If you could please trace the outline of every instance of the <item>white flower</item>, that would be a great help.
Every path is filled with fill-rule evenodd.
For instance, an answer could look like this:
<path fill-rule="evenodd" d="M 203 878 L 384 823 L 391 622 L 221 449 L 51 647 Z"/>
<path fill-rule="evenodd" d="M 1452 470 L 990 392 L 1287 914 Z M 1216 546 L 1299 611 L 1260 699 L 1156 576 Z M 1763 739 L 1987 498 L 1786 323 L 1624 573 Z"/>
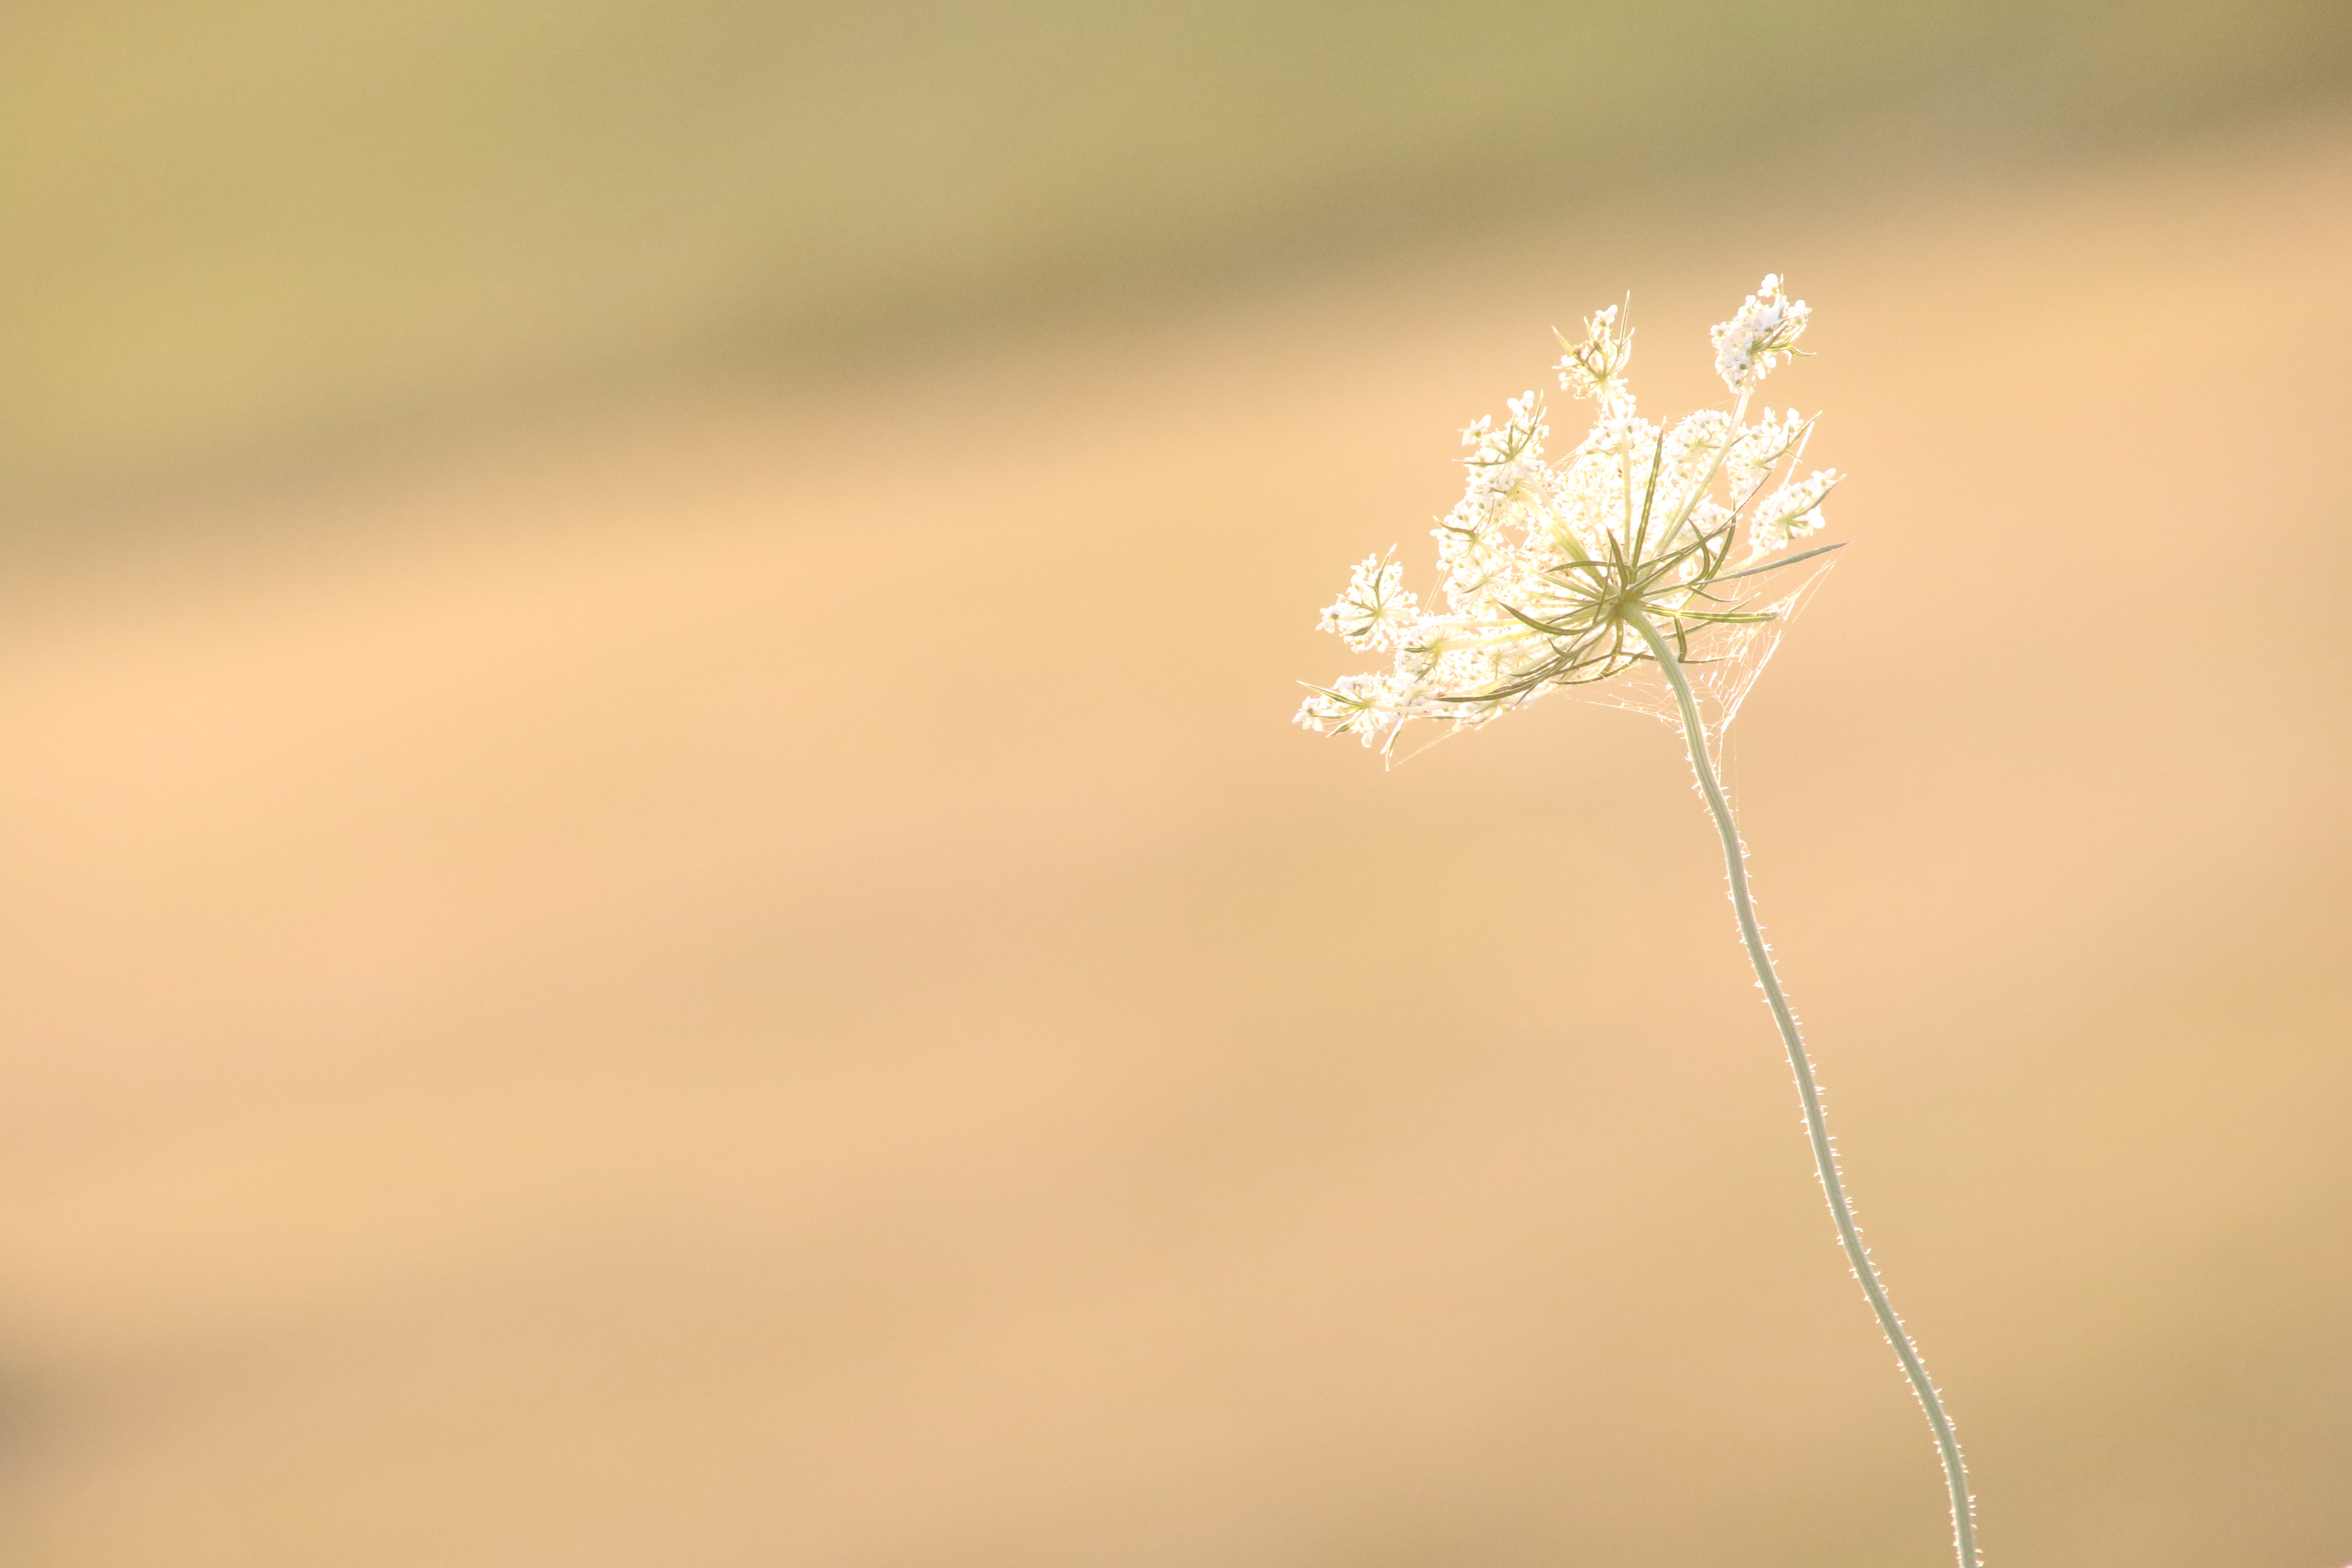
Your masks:
<path fill-rule="evenodd" d="M 1732 496 L 1743 501 L 1759 491 L 1780 463 L 1801 456 L 1812 429 L 1813 421 L 1801 418 L 1793 408 L 1777 421 L 1768 406 L 1756 425 L 1746 429 L 1730 447 L 1724 468 Z"/>
<path fill-rule="evenodd" d="M 1295 721 L 1318 733 L 1358 733 L 1368 747 L 1394 729 L 1400 718 L 1389 698 L 1387 677 L 1360 674 L 1342 677 L 1330 688 L 1310 688 L 1312 693 L 1295 716 Z"/>
<path fill-rule="evenodd" d="M 1781 362 L 1794 354 L 1793 344 L 1805 328 L 1810 312 L 1807 303 L 1787 300 L 1778 274 L 1764 277 L 1758 294 L 1748 297 L 1740 310 L 1729 321 L 1717 326 L 1712 332 L 1718 373 L 1733 393 L 1748 393 Z"/>
<path fill-rule="evenodd" d="M 1690 476 L 1694 483 L 1702 470 L 1718 461 L 1718 454 L 1726 453 L 1736 438 L 1738 428 L 1726 410 L 1707 409 L 1692 412 L 1669 430 L 1664 447 L 1665 461 L 1674 471 Z"/>
<path fill-rule="evenodd" d="M 1394 647 L 1401 632 L 1419 619 L 1416 596 L 1402 587 L 1403 569 L 1391 557 L 1370 556 L 1356 566 L 1341 596 L 1320 612 L 1319 628 L 1339 633 L 1349 647 L 1360 650 Z"/>
<path fill-rule="evenodd" d="M 1507 568 L 1517 544 L 1504 523 L 1500 510 L 1465 498 L 1430 531 L 1438 542 L 1440 567 L 1445 574 L 1444 585 L 1449 607 L 1459 614 L 1472 610 Z"/>
<path fill-rule="evenodd" d="M 1804 480 L 1790 480 L 1759 505 L 1750 520 L 1748 560 L 1752 562 L 1784 547 L 1791 538 L 1817 531 L 1824 523 L 1820 503 L 1843 477 L 1834 470 L 1816 471 Z"/>
<path fill-rule="evenodd" d="M 1786 481 L 1758 503 L 1773 473 L 1800 456 L 1813 425 L 1792 412 L 1743 426 L 1747 390 L 1802 329 L 1806 308 L 1789 304 L 1768 278 L 1763 298 L 1714 333 L 1719 356 L 1730 346 L 1745 358 L 1738 410 L 1701 409 L 1665 427 L 1639 416 L 1622 374 L 1629 349 L 1613 307 L 1588 319 L 1589 337 L 1562 361 L 1562 380 L 1598 405 L 1589 434 L 1560 461 L 1545 458 L 1546 411 L 1533 392 L 1510 399 L 1503 424 L 1483 416 L 1464 431 L 1465 479 L 1462 499 L 1434 527 L 1445 607 L 1424 606 L 1406 589 L 1393 554 L 1363 560 L 1319 623 L 1355 647 L 1392 652 L 1391 668 L 1312 688 L 1296 720 L 1312 731 L 1356 733 L 1368 744 L 1391 745 L 1408 721 L 1427 719 L 1450 731 L 1475 727 L 1558 688 L 1605 681 L 1654 661 L 1636 623 L 1648 622 L 1691 658 L 1710 658 L 1778 613 L 1758 594 L 1767 557 L 1822 525 L 1821 500 L 1840 478 L 1832 469 Z M 1730 570 L 1736 537 L 1745 531 L 1748 550 L 1740 571 Z"/>
<path fill-rule="evenodd" d="M 1549 433 L 1543 406 L 1533 390 L 1507 401 L 1509 418 L 1502 428 L 1494 428 L 1490 417 L 1483 416 L 1463 432 L 1463 443 L 1475 448 L 1465 461 L 1471 474 L 1465 502 L 1476 505 L 1489 512 L 1524 495 L 1529 486 L 1540 487 L 1549 475 L 1542 460 L 1544 440 Z"/>
<path fill-rule="evenodd" d="M 1558 366 L 1561 386 L 1579 397 L 1591 399 L 1611 413 L 1631 415 L 1634 405 L 1624 379 L 1632 351 L 1632 331 L 1619 331 L 1620 307 L 1609 306 L 1585 319 L 1586 339 L 1580 343 L 1570 344 L 1564 337 L 1559 340 L 1567 352 Z"/>

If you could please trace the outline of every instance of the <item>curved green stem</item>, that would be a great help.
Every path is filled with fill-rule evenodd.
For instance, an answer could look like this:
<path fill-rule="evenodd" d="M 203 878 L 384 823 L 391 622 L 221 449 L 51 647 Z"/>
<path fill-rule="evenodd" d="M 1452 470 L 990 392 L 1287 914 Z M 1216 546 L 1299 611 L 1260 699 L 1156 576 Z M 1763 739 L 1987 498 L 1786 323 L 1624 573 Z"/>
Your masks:
<path fill-rule="evenodd" d="M 1811 1065 L 1797 1023 L 1782 990 L 1755 914 L 1744 864 L 1745 851 L 1706 747 L 1705 728 L 1685 671 L 1668 642 L 1642 611 L 1629 609 L 1624 617 L 1643 639 L 1675 691 L 1694 769 L 1721 837 L 1733 902 L 1743 941 L 1784 1043 L 1797 1083 L 1818 1172 L 1845 1255 L 1926 1413 L 1941 1457 L 1949 1490 L 1958 1568 L 1979 1568 L 1972 1507 L 1964 1463 L 1954 1430 L 1915 1345 L 1893 1307 L 1863 1242 L 1840 1175 Z"/>

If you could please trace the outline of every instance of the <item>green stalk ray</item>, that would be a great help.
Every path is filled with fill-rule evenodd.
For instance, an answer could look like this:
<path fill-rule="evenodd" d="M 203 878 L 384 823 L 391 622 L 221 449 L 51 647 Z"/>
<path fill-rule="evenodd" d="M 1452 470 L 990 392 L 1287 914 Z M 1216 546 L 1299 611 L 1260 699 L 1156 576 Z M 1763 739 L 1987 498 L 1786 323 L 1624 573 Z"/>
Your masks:
<path fill-rule="evenodd" d="M 1785 1046 L 1798 1087 L 1817 1169 L 1844 1254 L 1927 1415 L 1940 1455 L 1948 1487 L 1958 1568 L 1979 1568 L 1973 1509 L 1965 1467 L 1954 1429 L 1916 1346 L 1891 1303 L 1862 1239 L 1840 1175 L 1813 1070 L 1797 1023 L 1785 996 L 1755 914 L 1744 864 L 1744 848 L 1708 752 L 1704 725 L 1685 674 L 1668 643 L 1643 612 L 1628 605 L 1622 615 L 1643 639 L 1675 691 L 1693 766 L 1721 837 L 1733 903 L 1743 941 Z"/>

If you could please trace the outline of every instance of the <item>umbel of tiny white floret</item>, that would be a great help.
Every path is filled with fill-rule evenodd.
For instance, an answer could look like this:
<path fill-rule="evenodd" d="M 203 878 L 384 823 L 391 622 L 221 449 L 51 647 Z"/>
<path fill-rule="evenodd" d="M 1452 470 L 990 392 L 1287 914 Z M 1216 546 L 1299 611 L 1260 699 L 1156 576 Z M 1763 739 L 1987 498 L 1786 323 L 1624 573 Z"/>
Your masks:
<path fill-rule="evenodd" d="M 1811 310 L 1804 302 L 1787 300 L 1778 275 L 1766 275 L 1757 294 L 1749 296 L 1733 319 L 1712 329 L 1711 339 L 1717 352 L 1717 370 L 1732 392 L 1744 395 L 1794 353 L 1793 344 L 1805 327 Z"/>
<path fill-rule="evenodd" d="M 1685 661 L 1706 659 L 1726 638 L 1769 619 L 1769 573 L 1819 552 L 1782 554 L 1790 542 L 1822 527 L 1822 501 L 1841 477 L 1834 470 L 1796 471 L 1814 422 L 1791 411 L 1748 416 L 1754 389 L 1796 351 L 1810 312 L 1770 275 L 1731 319 L 1712 330 L 1717 369 L 1735 397 L 1733 407 L 1698 410 L 1666 426 L 1639 416 L 1627 376 L 1633 342 L 1617 306 L 1595 311 L 1558 364 L 1561 387 L 1595 406 L 1593 426 L 1565 458 L 1547 458 L 1547 410 L 1534 391 L 1509 400 L 1502 425 L 1484 416 L 1463 432 L 1466 481 L 1461 500 L 1437 522 L 1439 592 L 1427 605 L 1406 589 L 1394 552 L 1365 558 L 1319 621 L 1357 650 L 1391 653 L 1391 668 L 1311 687 L 1296 721 L 1314 731 L 1357 734 L 1366 744 L 1391 748 L 1404 725 L 1425 719 L 1448 731 L 1476 727 L 1560 687 L 1604 682 L 1655 661 L 1635 624 L 1645 619 Z"/>

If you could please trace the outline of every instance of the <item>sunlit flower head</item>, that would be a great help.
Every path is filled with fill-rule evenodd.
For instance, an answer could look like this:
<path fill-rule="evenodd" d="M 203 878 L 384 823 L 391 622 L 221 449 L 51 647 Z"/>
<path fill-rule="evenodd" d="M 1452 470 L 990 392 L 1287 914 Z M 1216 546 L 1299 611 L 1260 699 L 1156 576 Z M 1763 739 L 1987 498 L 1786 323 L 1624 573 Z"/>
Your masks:
<path fill-rule="evenodd" d="M 1631 413 L 1633 398 L 1624 380 L 1633 348 L 1631 330 L 1621 330 L 1621 307 L 1610 305 L 1585 320 L 1586 337 L 1580 342 L 1572 343 L 1561 337 L 1562 347 L 1567 351 L 1558 366 L 1561 387 L 1581 399 L 1590 399 L 1610 413 Z"/>
<path fill-rule="evenodd" d="M 1788 354 L 1809 313 L 1769 276 L 1733 319 L 1712 331 L 1719 365 L 1737 395 L 1734 407 L 1700 410 L 1665 426 L 1641 417 L 1625 375 L 1632 342 L 1618 306 L 1596 311 L 1559 364 L 1562 386 L 1596 405 L 1593 425 L 1576 447 L 1556 459 L 1546 455 L 1547 411 L 1534 392 L 1511 399 L 1502 424 L 1484 416 L 1465 431 L 1464 497 L 1436 525 L 1443 608 L 1416 600 L 1391 555 L 1366 558 L 1319 622 L 1358 649 L 1392 652 L 1391 668 L 1312 688 L 1296 720 L 1307 728 L 1390 748 L 1405 724 L 1426 719 L 1446 732 L 1475 727 L 1561 687 L 1591 686 L 1656 666 L 1643 625 L 1666 638 L 1679 662 L 1705 663 L 1776 616 L 1786 603 L 1768 574 L 1819 552 L 1780 552 L 1822 525 L 1822 502 L 1840 478 L 1833 470 L 1795 471 L 1814 424 L 1792 412 L 1746 419 L 1754 384 Z"/>
<path fill-rule="evenodd" d="M 1803 300 L 1789 301 L 1777 274 L 1765 276 L 1757 294 L 1749 296 L 1735 317 L 1713 329 L 1712 341 L 1717 352 L 1717 370 L 1732 392 L 1743 395 L 1752 390 L 1771 370 L 1794 353 L 1793 344 L 1806 326 L 1811 309 Z"/>
<path fill-rule="evenodd" d="M 1337 633 L 1352 647 L 1360 650 L 1394 647 L 1400 633 L 1419 620 L 1416 596 L 1402 587 L 1403 570 L 1391 557 L 1370 556 L 1353 569 L 1349 584 L 1337 601 L 1321 611 L 1320 628 Z"/>

